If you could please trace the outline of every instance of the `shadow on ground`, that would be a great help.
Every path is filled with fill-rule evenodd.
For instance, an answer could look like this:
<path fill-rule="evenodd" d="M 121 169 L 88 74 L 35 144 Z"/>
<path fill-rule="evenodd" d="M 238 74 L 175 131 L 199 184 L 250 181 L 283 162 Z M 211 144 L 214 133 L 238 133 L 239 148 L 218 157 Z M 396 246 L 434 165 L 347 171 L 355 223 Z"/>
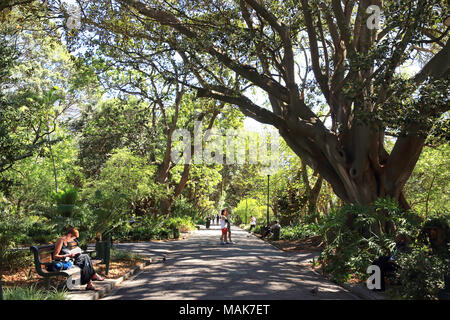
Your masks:
<path fill-rule="evenodd" d="M 356 299 L 357 297 L 342 288 L 319 276 L 307 267 L 299 266 L 317 256 L 317 252 L 302 253 L 294 254 L 281 251 L 238 228 L 232 227 L 232 237 L 236 244 L 220 245 L 219 241 L 220 231 L 218 226 L 213 226 L 209 229 L 201 229 L 192 234 L 188 240 L 171 242 L 151 242 L 116 245 L 120 249 L 136 252 L 145 255 L 167 259 L 156 268 L 149 268 L 134 279 L 122 285 L 105 299 L 166 299 L 174 300 L 187 299 L 220 300 L 247 299 L 256 300 L 339 299 Z"/>

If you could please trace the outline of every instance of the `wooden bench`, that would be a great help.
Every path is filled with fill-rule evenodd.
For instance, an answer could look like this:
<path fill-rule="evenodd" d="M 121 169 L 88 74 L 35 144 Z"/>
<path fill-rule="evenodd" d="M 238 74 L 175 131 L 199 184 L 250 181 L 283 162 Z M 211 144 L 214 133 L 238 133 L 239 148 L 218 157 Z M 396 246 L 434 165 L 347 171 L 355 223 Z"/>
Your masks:
<path fill-rule="evenodd" d="M 70 268 L 66 270 L 54 271 L 47 271 L 46 267 L 50 265 L 55 261 L 53 256 L 55 248 L 55 244 L 46 244 L 48 245 L 32 246 L 31 245 L 30 249 L 34 256 L 34 262 L 36 271 L 39 275 L 47 279 L 51 277 L 58 276 L 62 276 L 67 278 L 66 287 L 71 288 L 74 283 L 68 283 L 72 276 L 80 276 L 81 270 L 79 267 L 74 265 Z M 69 249 L 72 250 L 78 246 L 78 242 L 73 242 L 68 244 Z M 92 254 L 96 250 L 89 248 L 82 253 Z M 101 262 L 101 260 L 91 260 L 92 264 L 97 264 Z"/>

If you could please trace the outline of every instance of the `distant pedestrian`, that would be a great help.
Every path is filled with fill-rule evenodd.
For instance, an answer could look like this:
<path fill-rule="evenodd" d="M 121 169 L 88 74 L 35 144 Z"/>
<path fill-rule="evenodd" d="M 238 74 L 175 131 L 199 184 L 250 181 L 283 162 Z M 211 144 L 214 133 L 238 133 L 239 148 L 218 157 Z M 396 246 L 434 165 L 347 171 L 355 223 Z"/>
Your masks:
<path fill-rule="evenodd" d="M 220 219 L 219 214 L 216 215 L 217 225 L 219 225 L 219 217 Z"/>
<path fill-rule="evenodd" d="M 226 243 L 228 243 L 227 238 L 227 232 L 228 234 L 227 225 L 227 217 L 226 219 L 227 211 L 224 209 L 222 209 L 221 214 L 221 235 L 220 239 L 221 243 L 219 244 L 223 245 Z"/>
<path fill-rule="evenodd" d="M 227 225 L 228 237 L 229 241 L 227 243 L 233 244 L 231 243 L 233 243 L 231 239 L 231 215 L 229 213 L 229 209 L 227 208 L 225 208 L 226 212 Z"/>
<path fill-rule="evenodd" d="M 252 216 L 250 218 L 250 227 L 249 232 L 251 232 L 253 228 L 257 227 L 256 226 L 256 218 Z"/>

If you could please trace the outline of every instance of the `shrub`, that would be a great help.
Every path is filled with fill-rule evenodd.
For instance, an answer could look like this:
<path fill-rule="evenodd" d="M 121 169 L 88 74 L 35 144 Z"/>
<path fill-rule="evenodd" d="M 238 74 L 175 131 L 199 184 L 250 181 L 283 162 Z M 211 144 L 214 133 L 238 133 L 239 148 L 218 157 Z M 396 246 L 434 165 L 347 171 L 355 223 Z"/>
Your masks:
<path fill-rule="evenodd" d="M 119 250 L 115 248 L 111 248 L 111 260 L 114 261 L 133 261 L 140 260 L 143 258 L 140 255 L 132 252 L 121 250 Z"/>
<path fill-rule="evenodd" d="M 155 231 L 161 227 L 163 217 L 158 217 L 158 218 L 147 216 L 137 217 L 134 223 L 130 226 L 130 230 L 127 235 L 128 238 L 135 241 L 141 241 L 150 240 L 155 238 Z"/>
<path fill-rule="evenodd" d="M 58 236 L 56 229 L 56 225 L 51 223 L 46 219 L 42 219 L 32 224 L 27 233 L 28 237 L 32 240 L 33 244 L 44 244 L 54 242 Z"/>
<path fill-rule="evenodd" d="M 280 239 L 283 240 L 297 240 L 306 238 L 317 235 L 319 230 L 318 226 L 313 224 L 303 224 L 301 225 L 293 225 L 295 226 L 282 227 L 280 231 Z"/>
<path fill-rule="evenodd" d="M 419 236 L 424 227 L 436 224 L 436 219 L 423 222 L 415 212 L 402 210 L 390 199 L 379 199 L 371 206 L 346 205 L 329 214 L 322 222 L 319 232 L 326 241 L 326 248 L 319 257 L 324 272 L 332 275 L 336 282 L 344 282 L 350 279 L 351 275 L 355 274 L 361 279 L 366 279 L 368 275 L 366 271 L 376 258 L 383 255 L 390 256 L 395 246 L 395 236 L 402 235 L 409 239 L 408 250 L 399 251 L 395 258 L 395 262 L 400 268 L 396 271 L 395 280 L 401 286 L 393 292 L 400 298 L 413 299 L 434 299 L 437 293 L 443 286 L 444 276 L 449 273 L 450 263 L 448 249 L 439 251 L 431 246 Z M 396 227 L 395 232 L 388 233 L 384 231 L 382 227 L 386 221 L 392 221 Z M 439 220 L 448 220 L 448 216 Z"/>
<path fill-rule="evenodd" d="M 260 233 L 261 231 L 261 227 L 263 226 L 259 225 L 256 225 L 254 229 L 253 230 L 254 233 Z"/>
<path fill-rule="evenodd" d="M 396 271 L 396 276 L 401 286 L 399 290 L 393 292 L 404 299 L 435 299 L 439 291 L 444 288 L 444 277 L 450 273 L 450 259 L 437 255 L 433 254 L 430 248 L 423 245 L 415 244 L 410 252 L 402 253 L 396 257 L 396 262 L 400 268 Z"/>
<path fill-rule="evenodd" d="M 197 217 L 195 220 L 195 224 L 203 225 L 206 224 L 206 219 L 202 217 Z M 212 223 L 212 220 L 211 221 Z"/>
<path fill-rule="evenodd" d="M 322 236 L 326 244 L 326 248 L 320 255 L 319 259 L 322 264 L 324 272 L 332 274 L 334 278 L 337 282 L 345 282 L 350 278 L 352 273 L 363 279 L 369 275 L 366 272 L 368 266 L 378 257 L 382 255 L 388 255 L 395 248 L 394 234 L 387 234 L 383 232 L 378 232 L 381 224 L 385 222 L 389 217 L 394 220 L 400 212 L 397 205 L 388 205 L 383 201 L 375 203 L 374 207 L 368 207 L 357 205 L 345 205 L 325 217 L 318 231 Z M 405 224 L 404 229 L 409 231 L 414 228 Z M 385 210 L 377 210 L 381 208 Z"/>
<path fill-rule="evenodd" d="M 12 251 L 10 250 L 24 243 L 30 243 L 30 239 L 27 235 L 28 230 L 30 229 L 31 223 L 22 216 L 0 212 L 1 215 L 0 220 L 0 269 L 14 270 L 29 265 L 30 261 L 28 252 L 18 251 Z"/>
<path fill-rule="evenodd" d="M 55 288 L 48 290 L 39 289 L 34 285 L 28 287 L 24 287 L 4 288 L 3 291 L 4 299 L 7 300 L 65 300 L 66 295 L 66 291 L 60 291 Z"/>
<path fill-rule="evenodd" d="M 156 218 L 154 217 L 145 216 L 137 218 L 135 223 L 131 227 L 131 229 L 126 237 L 134 241 L 143 241 L 155 239 L 168 239 L 172 233 L 172 226 L 178 227 L 180 225 L 185 224 L 185 220 L 181 218 L 175 218 L 165 219 L 162 215 Z"/>
<path fill-rule="evenodd" d="M 190 216 L 184 216 L 182 217 L 172 217 L 164 221 L 164 226 L 169 229 L 177 228 L 182 232 L 186 232 L 195 229 L 195 224 Z"/>
<path fill-rule="evenodd" d="M 163 227 L 156 227 L 155 229 L 151 230 L 150 231 L 151 239 L 168 239 L 172 233 L 172 231 Z"/>
<path fill-rule="evenodd" d="M 174 217 L 178 217 L 189 216 L 195 219 L 198 217 L 198 213 L 195 207 L 195 205 L 182 196 L 180 196 L 175 199 L 171 207 L 171 216 Z"/>
<path fill-rule="evenodd" d="M 67 188 L 69 189 L 61 190 L 58 192 L 53 193 L 53 198 L 55 201 L 57 205 L 57 210 L 60 215 L 65 217 L 69 217 L 71 216 L 74 209 L 78 194 L 77 190 L 73 188 Z"/>

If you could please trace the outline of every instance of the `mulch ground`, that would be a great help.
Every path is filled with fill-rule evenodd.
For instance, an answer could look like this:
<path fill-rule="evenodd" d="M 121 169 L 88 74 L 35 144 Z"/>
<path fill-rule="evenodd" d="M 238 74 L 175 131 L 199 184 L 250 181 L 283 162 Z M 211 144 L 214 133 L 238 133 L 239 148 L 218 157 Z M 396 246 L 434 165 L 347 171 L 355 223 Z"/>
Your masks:
<path fill-rule="evenodd" d="M 322 251 L 323 247 L 322 238 L 319 236 L 315 236 L 307 238 L 296 240 L 279 240 L 277 241 L 262 239 L 268 242 L 280 249 L 284 251 L 294 252 L 315 251 Z M 260 238 L 260 235 L 255 235 Z"/>
<path fill-rule="evenodd" d="M 180 230 L 180 237 L 176 239 L 177 238 L 158 239 L 139 240 L 129 239 L 124 239 L 120 241 L 112 241 L 115 243 L 128 243 L 133 242 L 133 243 L 152 242 L 169 242 L 183 240 L 189 239 L 190 236 L 193 231 L 181 232 Z"/>
<path fill-rule="evenodd" d="M 52 287 L 62 288 L 64 286 L 66 279 L 65 277 L 53 277 L 46 279 L 38 275 L 33 264 L 31 264 L 27 267 L 17 270 L 0 270 L 0 274 L 2 282 L 2 286 L 5 288 L 18 286 L 21 287 L 28 287 L 34 285 L 38 288 L 45 288 L 47 285 L 46 281 L 50 281 L 47 283 Z M 105 276 L 106 266 L 103 264 L 99 264 L 95 265 L 95 269 L 100 275 L 110 279 L 115 279 L 119 278 L 142 263 L 146 261 L 145 259 L 138 259 L 131 261 L 111 261 L 109 267 L 109 271 L 107 276 Z M 190 234 L 189 232 L 180 232 L 180 238 L 178 239 L 150 240 L 152 242 L 160 242 L 186 240 Z M 143 241 L 132 241 L 135 242 L 145 242 Z"/>
<path fill-rule="evenodd" d="M 42 288 L 46 287 L 45 279 L 37 274 L 34 268 L 30 266 L 30 268 L 25 268 L 20 270 L 10 271 L 1 271 L 2 281 L 2 285 L 4 288 L 9 287 L 14 287 L 18 286 L 23 287 L 27 287 L 34 285 L 38 288 Z M 99 264 L 95 265 L 95 270 L 101 275 L 109 279 L 116 279 L 122 276 L 132 269 L 144 262 L 144 258 L 132 261 L 111 261 L 110 263 L 108 276 L 105 276 L 106 266 L 103 264 Z M 48 284 L 52 287 L 62 288 L 65 284 L 66 278 L 62 277 L 51 277 Z"/>

